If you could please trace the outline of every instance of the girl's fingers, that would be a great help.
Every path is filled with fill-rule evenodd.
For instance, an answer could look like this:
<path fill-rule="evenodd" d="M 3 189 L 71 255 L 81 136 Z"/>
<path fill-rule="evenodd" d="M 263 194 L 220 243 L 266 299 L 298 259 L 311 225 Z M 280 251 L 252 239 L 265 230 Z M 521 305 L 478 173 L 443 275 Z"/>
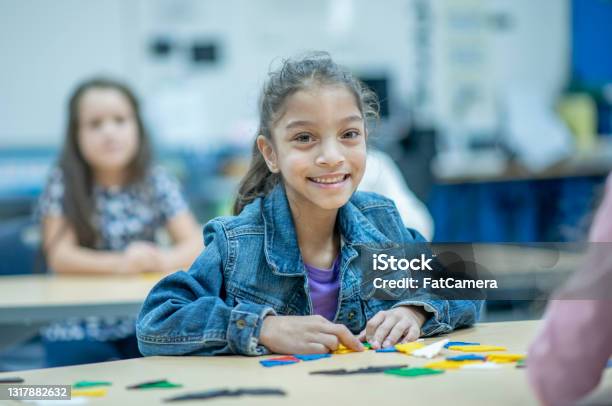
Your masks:
<path fill-rule="evenodd" d="M 371 345 L 374 338 L 375 333 L 380 325 L 384 322 L 386 313 L 384 311 L 380 311 L 369 320 L 366 325 L 366 337 Z"/>
<path fill-rule="evenodd" d="M 366 341 L 366 330 L 364 329 L 359 333 L 357 337 L 359 341 L 363 342 Z"/>
<path fill-rule="evenodd" d="M 399 341 L 409 330 L 411 324 L 409 322 L 402 320 L 396 324 L 391 330 L 387 337 L 383 341 L 382 347 L 388 347 L 394 345 L 399 342 Z"/>
<path fill-rule="evenodd" d="M 307 343 L 306 350 L 302 353 L 307 354 L 320 354 L 329 353 L 330 351 L 328 347 L 327 347 L 323 344 L 315 342 Z"/>
<path fill-rule="evenodd" d="M 339 342 L 338 337 L 332 334 L 320 333 L 314 339 L 313 343 L 320 344 L 324 345 L 327 350 L 326 352 L 334 351 L 338 348 Z"/>
<path fill-rule="evenodd" d="M 374 349 L 379 349 L 389 334 L 392 329 L 396 324 L 398 320 L 398 318 L 390 316 L 392 317 L 386 317 L 384 323 L 380 324 L 375 333 L 373 341 L 370 341 L 370 343 Z"/>
<path fill-rule="evenodd" d="M 420 329 L 417 325 L 413 324 L 409 327 L 409 328 L 407 332 L 402 340 L 403 343 L 411 342 L 416 340 L 420 337 L 420 333 L 421 333 Z"/>
<path fill-rule="evenodd" d="M 345 347 L 349 348 L 354 351 L 363 351 L 364 349 L 362 344 L 344 324 L 332 324 L 332 329 L 331 334 L 334 334 L 338 339 Z"/>
<path fill-rule="evenodd" d="M 348 328 L 345 325 L 339 324 L 330 323 L 326 325 L 323 332 L 328 334 L 332 334 L 336 336 L 341 343 L 350 349 L 354 351 L 363 351 L 364 347 L 363 346 L 356 336 L 352 334 Z"/>

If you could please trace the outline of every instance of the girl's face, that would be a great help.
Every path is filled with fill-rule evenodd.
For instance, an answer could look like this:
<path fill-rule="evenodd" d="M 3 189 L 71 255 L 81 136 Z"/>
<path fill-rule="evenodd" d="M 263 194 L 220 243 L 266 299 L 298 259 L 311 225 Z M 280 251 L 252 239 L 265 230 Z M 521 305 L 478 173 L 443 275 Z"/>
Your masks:
<path fill-rule="evenodd" d="M 126 96 L 118 90 L 111 88 L 92 88 L 84 92 L 79 102 L 78 121 L 79 121 L 78 140 L 79 148 L 84 158 L 94 171 L 103 172 L 117 172 L 125 169 L 137 153 L 139 142 L 138 127 L 132 106 Z"/>
<path fill-rule="evenodd" d="M 366 154 L 366 135 L 363 117 L 356 103 L 355 96 L 344 86 L 323 85 L 296 92 L 285 101 L 283 114 L 272 127 L 273 144 L 269 143 L 263 136 L 259 137 L 258 144 L 271 170 L 282 174 L 288 198 L 291 202 L 299 204 L 303 208 L 315 208 L 329 210 L 338 209 L 348 201 L 362 179 L 365 168 Z"/>

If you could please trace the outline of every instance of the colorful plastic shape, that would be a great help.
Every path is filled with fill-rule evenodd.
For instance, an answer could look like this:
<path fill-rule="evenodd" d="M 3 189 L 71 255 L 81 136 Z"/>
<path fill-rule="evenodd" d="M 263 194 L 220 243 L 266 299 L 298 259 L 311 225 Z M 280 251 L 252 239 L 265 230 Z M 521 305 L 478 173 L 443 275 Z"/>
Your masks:
<path fill-rule="evenodd" d="M 500 351 L 507 351 L 506 347 L 499 346 L 483 345 L 461 345 L 459 346 L 451 346 L 447 349 L 454 351 L 467 352 L 479 352 Z"/>
<path fill-rule="evenodd" d="M 426 369 L 427 368 L 445 370 L 453 369 L 457 369 L 461 368 L 466 365 L 473 364 L 482 363 L 482 361 L 452 361 L 444 360 L 442 361 L 436 361 L 425 364 Z"/>
<path fill-rule="evenodd" d="M 112 384 L 111 382 L 105 381 L 78 381 L 71 386 L 74 388 L 84 388 L 102 386 L 111 386 Z"/>
<path fill-rule="evenodd" d="M 491 362 L 500 363 L 511 363 L 519 361 L 525 359 L 526 356 L 522 354 L 491 354 L 487 355 L 487 361 Z"/>
<path fill-rule="evenodd" d="M 411 343 L 407 343 L 397 344 L 394 346 L 397 351 L 408 355 L 411 355 L 413 351 L 424 347 L 424 344 L 421 342 L 409 342 Z"/>
<path fill-rule="evenodd" d="M 107 395 L 107 389 L 103 388 L 99 388 L 95 389 L 75 389 L 71 391 L 71 396 L 72 398 L 79 397 L 103 397 Z"/>
<path fill-rule="evenodd" d="M 480 343 L 471 342 L 453 341 L 449 341 L 445 346 L 447 349 L 452 346 L 457 346 L 476 345 L 480 345 Z"/>
<path fill-rule="evenodd" d="M 446 360 L 451 361 L 486 361 L 487 359 L 485 355 L 469 354 L 465 354 L 467 355 L 460 355 L 447 357 Z"/>
<path fill-rule="evenodd" d="M 295 354 L 294 357 L 302 361 L 310 361 L 322 359 L 331 357 L 331 354 L 327 353 L 325 354 Z"/>
<path fill-rule="evenodd" d="M 401 369 L 392 369 L 384 371 L 385 374 L 387 374 L 405 377 L 415 377 L 431 375 L 437 375 L 445 372 L 442 370 L 438 370 L 427 368 L 403 368 Z"/>
<path fill-rule="evenodd" d="M 418 357 L 422 357 L 425 358 L 430 359 L 438 355 L 440 352 L 449 341 L 447 338 L 442 340 L 438 341 L 421 348 L 414 350 L 411 355 Z"/>

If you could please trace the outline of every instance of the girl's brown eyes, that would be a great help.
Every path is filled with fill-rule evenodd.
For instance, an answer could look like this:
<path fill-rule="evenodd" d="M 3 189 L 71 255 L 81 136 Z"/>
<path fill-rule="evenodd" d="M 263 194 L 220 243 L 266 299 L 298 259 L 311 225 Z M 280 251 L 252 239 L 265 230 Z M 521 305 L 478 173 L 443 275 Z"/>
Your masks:
<path fill-rule="evenodd" d="M 309 134 L 299 134 L 293 139 L 299 143 L 307 143 L 311 141 L 312 140 L 312 136 Z"/>
<path fill-rule="evenodd" d="M 303 133 L 304 134 L 299 134 L 293 138 L 293 140 L 300 144 L 306 144 L 311 142 L 315 139 L 314 138 L 311 134 Z M 349 139 L 349 140 L 358 138 L 361 135 L 359 131 L 353 130 L 345 132 L 341 137 L 341 138 L 345 139 Z"/>
<path fill-rule="evenodd" d="M 351 130 L 353 131 L 349 131 L 343 134 L 343 138 L 353 139 L 359 137 L 360 133 L 357 131 Z"/>
<path fill-rule="evenodd" d="M 103 121 L 101 120 L 93 120 L 88 123 L 89 127 L 93 129 L 97 129 L 102 125 Z M 115 123 L 120 124 L 124 124 L 127 120 L 127 118 L 122 116 L 115 116 L 114 119 Z"/>

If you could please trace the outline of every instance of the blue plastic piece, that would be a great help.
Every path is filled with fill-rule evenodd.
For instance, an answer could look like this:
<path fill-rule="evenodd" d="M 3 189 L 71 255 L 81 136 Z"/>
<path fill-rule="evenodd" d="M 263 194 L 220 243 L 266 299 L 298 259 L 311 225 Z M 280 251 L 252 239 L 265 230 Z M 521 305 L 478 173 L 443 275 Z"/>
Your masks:
<path fill-rule="evenodd" d="M 299 361 L 281 361 L 267 360 L 263 360 L 259 362 L 261 363 L 260 364 L 265 367 L 273 367 L 287 365 L 294 364 L 298 362 Z"/>
<path fill-rule="evenodd" d="M 296 354 L 293 356 L 303 361 L 310 361 L 322 359 L 331 357 L 331 354 L 327 353 L 328 354 Z"/>
<path fill-rule="evenodd" d="M 389 347 L 381 348 L 376 350 L 375 352 L 380 353 L 387 353 L 398 352 L 393 345 Z"/>
<path fill-rule="evenodd" d="M 465 354 L 467 355 L 462 355 L 447 357 L 446 359 L 450 361 L 486 361 L 486 356 L 474 354 Z"/>
<path fill-rule="evenodd" d="M 444 348 L 448 348 L 452 346 L 459 346 L 476 345 L 480 345 L 480 343 L 469 342 L 455 341 L 449 341 L 444 347 Z"/>

